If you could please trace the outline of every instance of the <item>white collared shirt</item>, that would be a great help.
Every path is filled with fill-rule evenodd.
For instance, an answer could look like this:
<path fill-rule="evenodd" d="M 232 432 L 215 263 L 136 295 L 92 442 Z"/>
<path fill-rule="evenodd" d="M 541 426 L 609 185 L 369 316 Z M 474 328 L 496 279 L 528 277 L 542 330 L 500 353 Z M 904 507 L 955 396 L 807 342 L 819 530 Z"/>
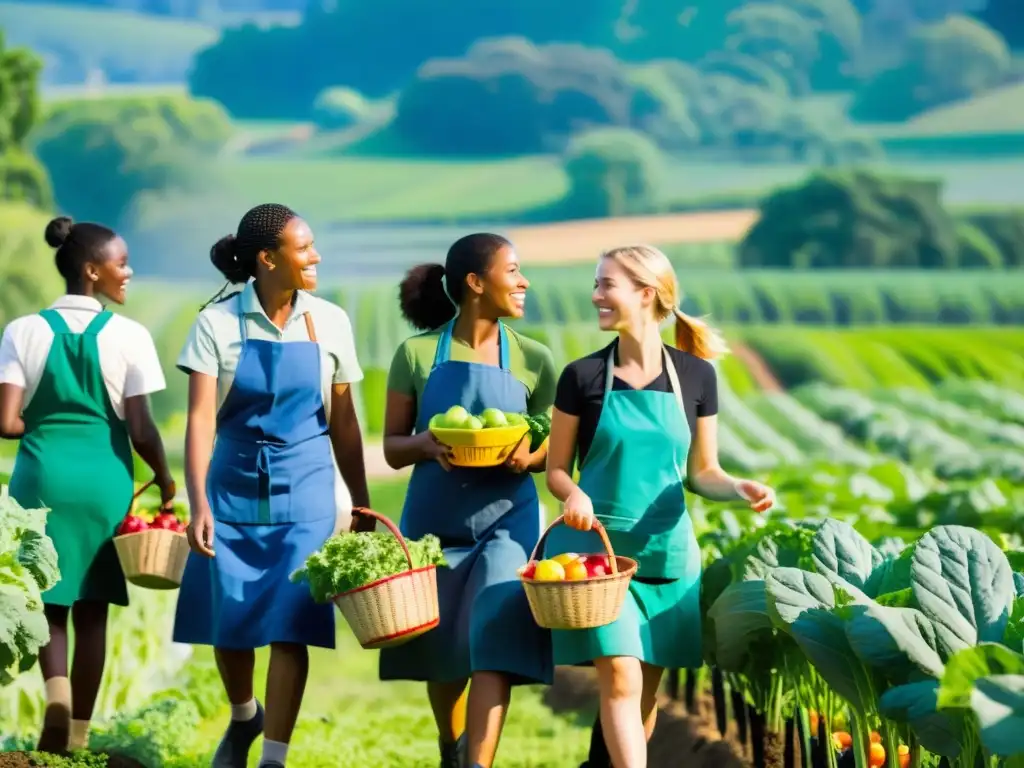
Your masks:
<path fill-rule="evenodd" d="M 126 398 L 150 394 L 165 389 L 166 382 L 152 337 L 143 325 L 115 312 L 97 336 L 101 370 L 114 411 L 120 419 L 124 420 L 124 402 Z M 39 313 L 15 319 L 5 327 L 0 345 L 0 382 L 25 388 L 24 406 L 28 405 L 35 393 L 45 369 L 54 334 L 46 320 Z M 104 307 L 95 298 L 76 295 L 64 295 L 49 307 L 57 311 L 73 333 L 81 333 Z"/>
<path fill-rule="evenodd" d="M 303 291 L 297 291 L 294 309 L 282 329 L 278 328 L 266 315 L 255 291 L 255 282 L 250 280 L 240 294 L 241 308 L 246 316 L 247 338 L 278 342 L 309 341 L 309 336 L 303 315 L 309 311 L 320 349 L 322 394 L 329 412 L 333 384 L 354 384 L 364 377 L 357 358 L 352 327 L 347 314 L 341 307 Z M 216 377 L 218 381 L 218 402 L 222 403 L 231 387 L 242 347 L 238 313 L 239 297 L 233 297 L 207 307 L 199 313 L 177 362 L 177 367 L 186 373 L 197 372 Z"/>

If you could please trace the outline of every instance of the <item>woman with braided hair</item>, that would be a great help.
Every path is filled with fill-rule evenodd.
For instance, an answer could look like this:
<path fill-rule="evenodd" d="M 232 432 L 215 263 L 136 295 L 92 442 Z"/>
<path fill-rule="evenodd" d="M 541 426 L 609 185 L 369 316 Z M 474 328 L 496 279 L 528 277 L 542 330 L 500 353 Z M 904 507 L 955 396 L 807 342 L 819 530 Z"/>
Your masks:
<path fill-rule="evenodd" d="M 5 328 L 0 346 L 0 437 L 20 440 L 9 494 L 25 508 L 49 508 L 45 528 L 57 551 L 60 580 L 41 596 L 51 639 L 38 655 L 46 692 L 46 707 L 38 749 L 50 752 L 86 748 L 91 717 L 101 684 L 106 655 L 108 605 L 127 606 L 130 598 L 113 542 L 116 529 L 130 507 L 134 490 L 133 448 L 154 472 L 164 508 L 169 508 L 176 492 L 161 439 L 151 415 L 147 395 L 165 389 L 164 376 L 151 335 L 142 325 L 106 309 L 105 304 L 123 305 L 132 273 L 125 241 L 107 226 L 58 217 L 45 228 L 45 241 L 56 250 L 55 264 L 66 285 L 65 294 L 41 312 L 15 319 Z M 73 663 L 68 677 L 69 614 L 74 631 Z"/>
<path fill-rule="evenodd" d="M 201 311 L 177 364 L 190 377 L 186 456 L 186 481 L 192 516 L 187 532 L 191 549 L 179 595 L 174 641 L 212 646 L 232 711 L 231 722 L 214 755 L 213 768 L 245 768 L 252 743 L 263 732 L 262 768 L 283 767 L 308 674 L 308 646 L 335 647 L 334 606 L 314 603 L 307 585 L 292 583 L 288 577 L 337 530 L 340 474 L 356 506 L 369 506 L 361 436 L 350 385 L 362 378 L 348 316 L 341 308 L 308 293 L 316 288 L 319 257 L 309 225 L 284 205 L 263 204 L 245 213 L 236 231 L 213 246 L 210 259 L 230 283 L 245 283 L 241 291 L 216 300 Z M 253 693 L 254 648 L 271 646 L 265 712 Z"/>

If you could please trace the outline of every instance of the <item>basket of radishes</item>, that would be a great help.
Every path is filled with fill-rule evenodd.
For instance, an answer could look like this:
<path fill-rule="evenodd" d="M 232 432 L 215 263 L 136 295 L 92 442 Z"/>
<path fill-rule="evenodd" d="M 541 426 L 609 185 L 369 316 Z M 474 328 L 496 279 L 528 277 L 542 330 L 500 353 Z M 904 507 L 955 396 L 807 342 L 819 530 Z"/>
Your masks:
<path fill-rule="evenodd" d="M 185 529 L 185 507 L 177 503 L 169 511 L 135 509 L 138 497 L 153 483 L 149 483 L 137 492 L 133 500 L 133 507 L 122 521 L 113 540 L 125 578 L 134 585 L 149 589 L 161 590 L 176 589 L 180 586 L 189 550 Z"/>

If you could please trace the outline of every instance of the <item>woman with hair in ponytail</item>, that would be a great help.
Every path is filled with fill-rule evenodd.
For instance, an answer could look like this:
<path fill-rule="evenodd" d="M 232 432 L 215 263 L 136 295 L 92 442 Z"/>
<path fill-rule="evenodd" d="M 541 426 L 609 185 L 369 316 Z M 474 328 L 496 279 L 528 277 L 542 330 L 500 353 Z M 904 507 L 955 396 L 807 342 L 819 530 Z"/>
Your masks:
<path fill-rule="evenodd" d="M 128 606 L 129 598 L 126 582 L 112 539 L 131 505 L 134 492 L 133 448 L 154 473 L 164 509 L 169 509 L 176 493 L 159 433 L 151 415 L 148 396 L 165 388 L 165 379 L 152 337 L 143 326 L 105 307 L 124 304 L 132 273 L 126 243 L 116 232 L 102 225 L 59 217 L 46 226 L 45 241 L 56 250 L 56 266 L 66 285 L 66 293 L 41 312 L 12 320 L 4 331 L 0 349 L 0 437 L 20 441 L 8 492 L 23 508 L 48 508 L 46 531 L 57 551 L 59 580 L 41 595 L 50 638 L 38 655 L 45 686 L 46 704 L 38 750 L 52 752 L 87 748 L 90 723 L 105 665 L 109 605 Z M 69 616 L 74 632 L 74 650 L 69 679 Z"/>
<path fill-rule="evenodd" d="M 655 248 L 639 246 L 613 249 L 600 258 L 592 297 L 601 330 L 614 331 L 618 337 L 608 346 L 568 365 L 558 381 L 550 438 L 547 483 L 553 495 L 563 503 L 564 526 L 554 527 L 545 544 L 545 558 L 568 552 L 589 553 L 603 550 L 594 526 L 603 525 L 616 553 L 636 559 L 640 565 L 618 619 L 611 624 L 590 630 L 554 631 L 552 639 L 555 665 L 596 665 L 599 680 L 600 712 L 594 730 L 587 768 L 646 768 L 647 744 L 654 727 L 660 682 L 665 668 L 699 668 L 702 664 L 700 600 L 701 556 L 685 501 L 684 488 L 712 501 L 746 500 L 755 511 L 764 512 L 774 504 L 773 490 L 757 482 L 730 477 L 719 465 L 717 443 L 717 394 L 715 369 L 709 361 L 726 353 L 724 341 L 710 326 L 680 311 L 678 283 L 668 258 Z M 674 315 L 676 349 L 664 345 L 660 324 Z M 574 463 L 580 467 L 578 483 L 573 478 Z"/>
<path fill-rule="evenodd" d="M 452 244 L 445 263 L 413 267 L 400 285 L 402 314 L 422 333 L 400 344 L 389 371 L 384 444 L 385 457 L 392 468 L 414 466 L 401 519 L 402 534 L 414 540 L 430 533 L 439 536 L 449 567 L 438 571 L 440 626 L 406 645 L 381 651 L 380 679 L 425 681 L 439 733 L 441 766 L 492 766 L 513 684 L 551 683 L 550 635 L 535 625 L 516 572 L 527 560 L 540 535 L 542 522 L 536 486 L 530 474 L 545 469 L 546 443 L 531 453 L 528 436 L 501 467 L 489 468 L 454 468 L 447 462 L 447 449 L 436 441 L 427 427 L 431 418 L 459 404 L 475 415 L 490 407 L 506 412 L 548 413 L 553 401 L 556 373 L 549 349 L 508 329 L 501 319 L 523 317 L 527 286 L 512 244 L 494 234 L 471 234 Z"/>
<path fill-rule="evenodd" d="M 349 509 L 339 509 L 348 491 L 355 506 L 369 507 L 361 434 L 350 386 L 362 378 L 349 319 L 342 308 L 314 296 L 320 259 L 309 224 L 284 205 L 262 204 L 245 213 L 235 234 L 224 237 L 211 248 L 211 261 L 230 283 L 245 285 L 242 290 L 210 303 L 200 312 L 177 364 L 190 377 L 186 441 L 186 483 L 192 513 L 187 532 L 191 549 L 179 593 L 173 636 L 175 642 L 212 646 L 231 710 L 231 721 L 213 756 L 212 768 L 246 768 L 251 744 L 263 734 L 261 768 L 283 767 L 309 672 L 308 647 L 335 648 L 334 607 L 313 602 L 309 587 L 288 577 L 347 520 Z M 254 649 L 271 646 L 266 686 L 266 710 L 254 699 Z"/>

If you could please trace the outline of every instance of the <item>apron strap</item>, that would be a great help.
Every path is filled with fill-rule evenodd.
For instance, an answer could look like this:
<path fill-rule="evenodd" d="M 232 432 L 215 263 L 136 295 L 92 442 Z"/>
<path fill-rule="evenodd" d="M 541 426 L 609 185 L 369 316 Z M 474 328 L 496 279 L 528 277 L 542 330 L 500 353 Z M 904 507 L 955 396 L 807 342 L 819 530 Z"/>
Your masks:
<path fill-rule="evenodd" d="M 243 348 L 247 340 L 247 320 L 243 305 L 242 304 L 242 294 L 241 292 L 237 294 L 236 300 L 237 310 L 239 320 L 240 340 Z"/>
<path fill-rule="evenodd" d="M 83 332 L 85 335 L 97 335 L 106 325 L 113 315 L 110 311 L 102 311 L 93 318 Z"/>
<path fill-rule="evenodd" d="M 669 379 L 671 388 L 680 410 L 685 420 L 686 416 L 678 374 L 664 344 L 662 348 L 664 369 Z M 610 350 L 606 365 L 606 373 L 602 407 L 613 388 L 615 356 L 618 346 L 617 340 Z"/>
<path fill-rule="evenodd" d="M 304 313 L 304 318 L 309 340 L 313 342 L 317 342 L 317 339 L 314 325 L 311 313 L 308 311 Z"/>
<path fill-rule="evenodd" d="M 454 327 L 455 317 L 443 327 L 439 337 L 435 352 L 432 369 L 437 367 L 441 364 L 449 361 L 452 341 L 452 332 Z M 503 370 L 509 370 L 510 364 L 509 343 L 505 324 L 499 321 L 499 367 Z"/>
<path fill-rule="evenodd" d="M 71 332 L 66 322 L 57 310 L 52 308 L 42 310 L 39 314 L 46 322 L 55 335 L 65 334 Z"/>

